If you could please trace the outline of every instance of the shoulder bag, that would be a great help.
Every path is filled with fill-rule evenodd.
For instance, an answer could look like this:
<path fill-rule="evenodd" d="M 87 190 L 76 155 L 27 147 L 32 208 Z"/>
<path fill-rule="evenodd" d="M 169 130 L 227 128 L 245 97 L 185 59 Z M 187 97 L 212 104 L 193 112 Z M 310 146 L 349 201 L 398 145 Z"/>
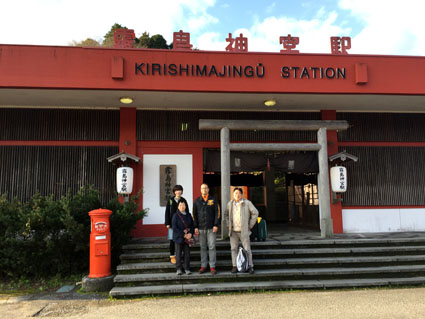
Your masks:
<path fill-rule="evenodd" d="M 185 237 L 185 243 L 190 247 L 194 246 L 196 243 L 195 239 L 192 234 L 192 237 L 190 239 L 186 239 Z M 190 232 L 190 230 L 187 226 L 184 220 L 179 212 L 175 213 L 178 215 L 182 222 L 185 228 L 184 233 L 186 234 Z"/>

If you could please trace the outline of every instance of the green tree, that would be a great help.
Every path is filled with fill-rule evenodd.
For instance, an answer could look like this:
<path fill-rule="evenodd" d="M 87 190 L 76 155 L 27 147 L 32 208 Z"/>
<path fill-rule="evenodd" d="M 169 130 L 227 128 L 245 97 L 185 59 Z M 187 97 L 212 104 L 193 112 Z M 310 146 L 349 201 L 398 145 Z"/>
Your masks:
<path fill-rule="evenodd" d="M 140 48 L 148 48 L 165 49 L 169 49 L 170 47 L 167 43 L 167 42 L 162 35 L 158 34 L 152 36 L 152 37 L 145 31 L 137 40 L 136 38 L 136 43 L 135 47 Z"/>
<path fill-rule="evenodd" d="M 128 28 L 117 23 L 115 23 L 111 28 L 105 35 L 102 44 L 103 47 L 113 47 L 114 43 L 114 33 L 115 29 L 128 29 Z"/>
<path fill-rule="evenodd" d="M 169 49 L 169 46 L 168 46 L 166 41 L 161 34 L 156 34 L 150 38 L 149 44 L 149 48 L 165 49 Z"/>
<path fill-rule="evenodd" d="M 146 31 L 138 38 L 136 38 L 136 42 L 135 47 L 138 48 L 149 48 L 149 44 L 150 38 L 149 33 L 147 33 Z"/>
<path fill-rule="evenodd" d="M 91 38 L 88 38 L 82 41 L 78 42 L 74 40 L 71 44 L 72 46 L 76 46 L 93 47 L 99 47 L 101 44 L 97 41 Z"/>
<path fill-rule="evenodd" d="M 150 37 L 149 33 L 145 31 L 139 38 L 136 38 L 133 47 L 138 48 L 144 48 L 167 49 L 172 49 L 172 43 L 168 46 L 167 42 L 162 35 L 156 34 Z M 100 43 L 94 39 L 88 38 L 85 40 L 79 42 L 74 40 L 69 44 L 73 46 L 98 47 L 100 46 L 105 47 L 113 47 L 114 43 L 114 31 L 117 29 L 128 29 L 128 28 L 117 23 L 115 23 L 111 28 L 105 35 L 102 42 Z"/>

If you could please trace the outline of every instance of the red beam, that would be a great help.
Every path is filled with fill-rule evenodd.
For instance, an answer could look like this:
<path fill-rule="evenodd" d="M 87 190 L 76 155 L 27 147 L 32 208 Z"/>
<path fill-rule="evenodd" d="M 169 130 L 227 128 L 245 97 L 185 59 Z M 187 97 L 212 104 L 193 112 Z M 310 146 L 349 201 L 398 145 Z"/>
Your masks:
<path fill-rule="evenodd" d="M 340 147 L 425 147 L 425 142 L 340 142 L 338 143 Z"/>
<path fill-rule="evenodd" d="M 403 209 L 420 208 L 425 208 L 425 206 L 412 206 L 406 205 L 408 206 L 343 206 L 343 209 Z"/>
<path fill-rule="evenodd" d="M 69 146 L 92 147 L 113 147 L 119 145 L 119 141 L 33 141 L 11 140 L 0 140 L 0 146 Z"/>
<path fill-rule="evenodd" d="M 278 52 L 268 53 L 237 53 L 202 51 L 197 50 L 187 51 L 143 49 L 122 49 L 16 45 L 0 45 L 1 56 L 0 71 L 0 88 L 32 88 L 138 90 L 158 91 L 195 92 L 305 93 L 354 94 L 392 94 L 425 95 L 425 61 L 424 57 L 393 56 L 310 54 L 305 53 L 284 55 Z M 368 78 L 366 84 L 358 84 L 365 80 L 363 75 L 359 80 L 359 70 L 356 71 L 355 65 L 360 65 L 367 69 Z"/>

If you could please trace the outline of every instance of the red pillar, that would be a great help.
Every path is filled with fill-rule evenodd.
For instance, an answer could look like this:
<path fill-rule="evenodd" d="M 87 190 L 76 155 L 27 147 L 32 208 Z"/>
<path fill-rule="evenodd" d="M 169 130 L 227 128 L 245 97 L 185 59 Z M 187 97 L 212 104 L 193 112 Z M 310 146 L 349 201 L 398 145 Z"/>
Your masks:
<path fill-rule="evenodd" d="M 343 233 L 342 214 L 342 205 L 340 201 L 335 204 L 333 204 L 331 199 L 330 208 L 331 206 L 331 217 L 333 221 L 333 230 L 335 234 Z M 338 153 L 338 140 L 336 131 L 327 131 L 328 149 L 328 156 Z M 321 110 L 321 116 L 322 120 L 336 120 L 336 110 Z M 328 195 L 331 197 L 331 194 Z"/>
<path fill-rule="evenodd" d="M 126 108 L 122 107 L 124 108 L 120 108 L 120 129 L 119 148 L 119 152 L 124 151 L 129 154 L 136 155 L 136 108 Z"/>
<path fill-rule="evenodd" d="M 120 110 L 120 123 L 119 146 L 119 152 L 123 151 L 129 154 L 137 156 L 136 133 L 136 108 L 121 107 Z M 132 195 L 137 193 L 142 187 L 140 180 L 141 171 L 141 165 L 131 163 L 131 167 L 133 167 L 134 171 L 133 191 Z M 123 197 L 120 197 L 120 201 L 123 202 Z M 142 200 L 140 197 L 140 202 Z"/>

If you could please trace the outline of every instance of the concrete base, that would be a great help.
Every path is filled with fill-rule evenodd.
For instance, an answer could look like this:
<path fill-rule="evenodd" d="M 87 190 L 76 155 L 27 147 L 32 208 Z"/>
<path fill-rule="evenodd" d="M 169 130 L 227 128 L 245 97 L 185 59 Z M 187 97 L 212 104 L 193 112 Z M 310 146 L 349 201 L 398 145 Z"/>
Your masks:
<path fill-rule="evenodd" d="M 111 290 L 114 286 L 113 278 L 116 276 L 112 275 L 110 276 L 99 278 L 90 278 L 86 275 L 82 280 L 82 287 L 84 291 L 89 292 L 100 292 L 107 291 Z"/>

